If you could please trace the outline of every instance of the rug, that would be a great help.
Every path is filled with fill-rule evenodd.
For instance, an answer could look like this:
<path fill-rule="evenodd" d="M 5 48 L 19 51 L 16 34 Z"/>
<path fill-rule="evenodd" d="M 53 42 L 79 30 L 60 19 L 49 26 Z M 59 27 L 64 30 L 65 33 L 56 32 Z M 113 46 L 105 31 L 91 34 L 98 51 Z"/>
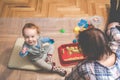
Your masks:
<path fill-rule="evenodd" d="M 41 69 L 35 66 L 28 61 L 27 57 L 23 57 L 23 58 L 19 56 L 19 51 L 21 50 L 23 42 L 24 42 L 24 39 L 22 38 L 18 38 L 16 41 L 12 52 L 8 63 L 8 68 L 20 69 L 29 70 L 37 70 L 35 71 L 40 70 L 41 70 Z"/>
<path fill-rule="evenodd" d="M 38 19 L 40 18 L 36 19 L 30 18 L 20 19 L 19 22 L 22 22 L 18 25 L 21 27 L 17 28 L 21 31 L 23 26 L 24 26 L 25 23 L 30 23 L 28 22 L 32 23 L 31 22 L 39 26 L 41 31 L 41 33 L 40 35 L 47 37 L 46 36 L 51 38 L 54 39 L 55 43 L 54 42 L 55 49 L 54 56 L 53 54 L 53 59 L 57 66 L 63 67 L 60 63 L 58 52 L 58 47 L 63 44 L 67 44 L 71 43 L 75 39 L 75 35 L 76 35 L 73 31 L 78 24 L 79 23 L 81 22 L 81 19 L 85 20 L 89 20 L 89 19 L 94 22 L 94 20 L 97 20 L 97 24 L 94 25 L 96 25 L 100 22 L 101 22 L 101 20 L 99 21 L 95 16 L 95 19 L 92 18 L 94 17 L 88 17 L 90 18 L 85 17 L 87 18 L 44 18 Z M 19 56 L 19 51 L 21 50 L 23 42 L 24 42 L 24 39 L 22 38 L 18 38 L 15 43 L 8 63 L 8 68 L 20 69 L 29 70 L 41 70 L 41 69 L 37 67 L 30 63 L 27 59 L 27 57 L 22 58 L 22 57 Z M 98 27 L 101 29 L 103 29 L 103 27 Z M 65 68 L 69 68 L 67 67 L 65 67 Z"/>

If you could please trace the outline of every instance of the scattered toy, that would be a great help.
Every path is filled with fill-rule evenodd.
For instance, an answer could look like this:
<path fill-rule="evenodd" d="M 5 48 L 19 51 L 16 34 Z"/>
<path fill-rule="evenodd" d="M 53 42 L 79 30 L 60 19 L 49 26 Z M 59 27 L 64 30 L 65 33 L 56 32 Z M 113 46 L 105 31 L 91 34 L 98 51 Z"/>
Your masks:
<path fill-rule="evenodd" d="M 60 29 L 61 34 L 62 33 L 65 33 L 65 29 L 61 28 L 63 29 Z"/>

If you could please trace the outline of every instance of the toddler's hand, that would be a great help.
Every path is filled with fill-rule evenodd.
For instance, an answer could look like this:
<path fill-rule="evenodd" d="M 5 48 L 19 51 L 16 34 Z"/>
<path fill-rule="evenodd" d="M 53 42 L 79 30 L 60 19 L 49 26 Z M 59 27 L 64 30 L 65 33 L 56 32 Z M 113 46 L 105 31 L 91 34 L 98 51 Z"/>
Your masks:
<path fill-rule="evenodd" d="M 28 50 L 27 52 L 28 48 L 24 47 L 22 50 L 22 51 L 19 52 L 19 55 L 22 57 L 26 56 L 28 54 Z"/>
<path fill-rule="evenodd" d="M 22 50 L 22 53 L 25 54 L 28 49 L 29 48 L 24 47 Z"/>

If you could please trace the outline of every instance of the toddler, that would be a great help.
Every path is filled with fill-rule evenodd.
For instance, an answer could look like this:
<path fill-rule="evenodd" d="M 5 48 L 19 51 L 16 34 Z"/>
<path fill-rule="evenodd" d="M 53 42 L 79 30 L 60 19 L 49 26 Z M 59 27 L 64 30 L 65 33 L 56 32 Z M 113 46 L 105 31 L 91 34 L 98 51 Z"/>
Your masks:
<path fill-rule="evenodd" d="M 38 28 L 35 24 L 31 23 L 26 23 L 23 28 L 22 30 L 22 34 L 24 38 L 25 41 L 24 42 L 22 49 L 19 54 L 20 54 L 21 57 L 27 56 L 30 61 L 35 65 L 40 67 L 48 71 L 54 72 L 60 74 L 58 75 L 65 76 L 66 74 L 66 70 L 62 69 L 58 67 L 56 67 L 54 62 L 52 62 L 52 55 L 54 50 L 54 46 L 52 44 L 54 41 L 51 39 L 47 37 L 42 37 L 38 35 L 40 34 L 39 27 Z"/>

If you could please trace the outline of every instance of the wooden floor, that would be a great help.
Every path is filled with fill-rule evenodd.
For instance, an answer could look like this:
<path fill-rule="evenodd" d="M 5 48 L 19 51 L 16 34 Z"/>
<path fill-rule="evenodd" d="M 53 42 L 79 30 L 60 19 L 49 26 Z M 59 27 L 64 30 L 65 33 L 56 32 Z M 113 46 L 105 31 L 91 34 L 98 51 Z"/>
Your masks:
<path fill-rule="evenodd" d="M 12 50 L 14 46 L 15 40 L 19 37 L 21 37 L 21 30 L 23 26 L 24 23 L 27 22 L 32 21 L 39 25 L 40 24 L 42 24 L 41 21 L 40 22 L 38 21 L 42 18 L 76 18 L 87 17 L 97 15 L 102 16 L 106 23 L 108 10 L 109 4 L 109 0 L 0 0 L 0 42 L 0 80 L 62 80 L 65 78 L 60 76 L 59 75 L 47 73 L 39 73 L 31 71 L 18 70 L 14 69 L 8 69 L 7 66 Z M 47 23 L 43 23 L 42 32 L 47 34 L 42 34 L 46 36 L 47 35 L 56 39 L 56 50 L 59 44 L 65 43 L 62 39 L 67 38 L 66 41 L 66 42 L 70 42 L 72 37 L 74 37 L 73 33 L 72 36 L 69 40 L 69 36 L 71 36 L 70 31 L 71 33 L 72 28 L 70 28 L 72 22 L 68 21 L 70 22 L 63 22 L 61 27 L 64 28 L 69 31 L 66 31 L 66 33 L 62 34 L 59 33 L 58 31 L 60 28 L 60 27 L 52 26 L 49 27 L 49 25 L 46 27 L 43 25 Z M 60 65 L 58 61 L 58 60 L 55 61 L 58 62 L 57 65 Z M 62 38 L 61 39 L 61 35 L 64 37 Z M 59 35 L 54 35 L 54 34 L 58 34 Z M 53 23 L 51 22 L 51 24 L 55 24 Z M 59 58 L 54 58 L 57 59 L 58 59 Z M 49 21 L 48 24 L 50 21 L 49 19 Z"/>

